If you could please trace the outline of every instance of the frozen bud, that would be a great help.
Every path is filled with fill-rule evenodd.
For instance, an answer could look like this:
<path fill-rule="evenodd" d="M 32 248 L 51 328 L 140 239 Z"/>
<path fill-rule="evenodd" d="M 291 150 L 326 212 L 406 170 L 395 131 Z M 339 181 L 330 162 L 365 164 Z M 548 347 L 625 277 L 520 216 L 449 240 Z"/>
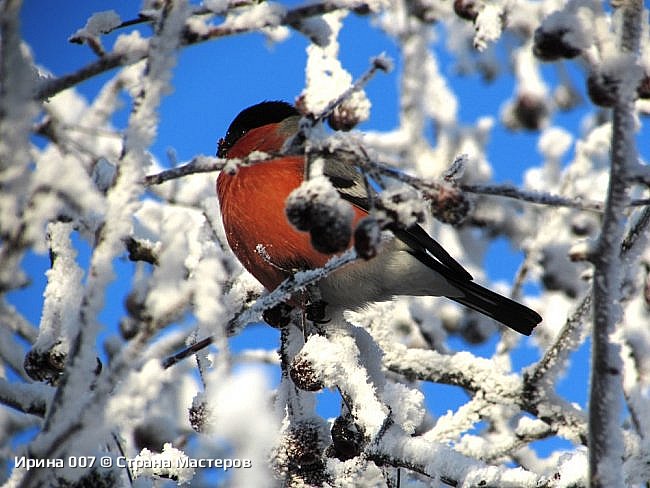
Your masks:
<path fill-rule="evenodd" d="M 347 103 L 343 102 L 334 109 L 327 119 L 329 126 L 334 130 L 349 131 L 362 121 L 361 120 L 357 111 Z"/>
<path fill-rule="evenodd" d="M 376 257 L 381 240 L 381 229 L 379 224 L 374 217 L 369 216 L 360 220 L 357 225 L 354 234 L 354 246 L 357 254 L 362 258 L 367 260 Z"/>
<path fill-rule="evenodd" d="M 553 91 L 553 99 L 556 105 L 560 110 L 569 111 L 582 103 L 582 98 L 580 94 L 573 86 L 566 84 L 562 84 Z"/>
<path fill-rule="evenodd" d="M 194 397 L 191 407 L 188 409 L 189 413 L 189 421 L 192 429 L 198 433 L 203 433 L 211 431 L 211 418 L 212 414 L 204 395 L 200 393 Z"/>
<path fill-rule="evenodd" d="M 550 28 L 542 26 L 535 30 L 534 37 L 533 52 L 541 61 L 553 61 L 563 58 L 571 59 L 577 56 L 581 53 L 581 49 L 571 43 L 571 32 L 568 28 L 556 26 Z"/>
<path fill-rule="evenodd" d="M 454 0 L 453 8 L 456 15 L 465 20 L 471 21 L 473 22 L 476 18 L 478 14 L 478 4 L 477 0 Z"/>
<path fill-rule="evenodd" d="M 528 130 L 537 130 L 542 127 L 549 114 L 549 110 L 543 98 L 530 94 L 522 94 L 517 97 L 513 110 L 513 114 L 519 126 Z"/>
<path fill-rule="evenodd" d="M 615 77 L 597 70 L 590 73 L 587 79 L 587 89 L 589 97 L 594 104 L 603 107 L 611 107 L 615 104 L 617 97 L 617 85 Z"/>
<path fill-rule="evenodd" d="M 358 431 L 356 427 L 352 422 L 350 418 L 338 416 L 335 420 L 331 429 L 331 433 L 333 444 L 334 456 L 343 461 L 354 458 L 360 454 L 362 445 L 363 437 Z"/>
<path fill-rule="evenodd" d="M 275 455 L 277 461 L 277 467 L 300 472 L 306 479 L 309 485 L 313 484 L 318 486 L 322 485 L 324 480 L 317 480 L 324 467 L 321 456 L 324 447 L 320 438 L 320 426 L 305 422 L 301 422 L 294 426 L 289 432 L 282 436 L 278 444 Z"/>
<path fill-rule="evenodd" d="M 296 387 L 302 390 L 309 391 L 319 391 L 323 389 L 324 385 L 322 381 L 321 376 L 314 368 L 313 364 L 305 357 L 299 354 L 294 359 L 289 370 L 289 374 Z"/>
<path fill-rule="evenodd" d="M 456 187 L 449 185 L 442 185 L 438 191 L 430 195 L 431 209 L 434 217 L 442 222 L 454 225 L 459 225 L 466 219 L 471 207 L 470 202 L 461 190 Z"/>
<path fill-rule="evenodd" d="M 329 125 L 335 130 L 349 131 L 357 125 L 369 118 L 370 112 L 371 104 L 366 95 L 363 91 L 359 90 L 354 92 L 347 98 L 334 108 L 333 112 L 329 115 L 328 120 Z"/>
<path fill-rule="evenodd" d="M 67 353 L 61 347 L 59 342 L 52 347 L 46 350 L 42 350 L 35 348 L 30 350 L 25 357 L 23 365 L 25 371 L 30 378 L 34 380 L 56 386 L 59 382 L 63 374 Z"/>
<path fill-rule="evenodd" d="M 283 302 L 265 310 L 262 315 L 263 320 L 269 325 L 275 328 L 283 328 L 290 324 L 292 307 L 286 303 Z"/>

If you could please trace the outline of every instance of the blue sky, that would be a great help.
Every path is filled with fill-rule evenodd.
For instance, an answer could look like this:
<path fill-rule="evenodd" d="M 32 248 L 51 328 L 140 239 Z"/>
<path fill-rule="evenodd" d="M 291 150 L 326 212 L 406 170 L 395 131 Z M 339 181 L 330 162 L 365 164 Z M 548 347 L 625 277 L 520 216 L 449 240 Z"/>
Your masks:
<path fill-rule="evenodd" d="M 233 117 L 243 108 L 265 99 L 293 100 L 303 89 L 307 39 L 292 31 L 290 38 L 279 44 L 270 45 L 260 34 L 241 35 L 195 46 L 181 52 L 173 78 L 174 92 L 162 102 L 159 133 L 151 150 L 164 165 L 167 161 L 167 150 L 173 150 L 181 163 L 198 154 L 214 154 L 218 138 L 222 136 Z M 139 3 L 128 0 L 109 2 L 103 0 L 61 1 L 25 0 L 23 15 L 23 33 L 38 63 L 58 76 L 71 72 L 97 58 L 87 47 L 68 43 L 67 38 L 84 24 L 91 13 L 111 8 L 116 10 L 124 20 L 136 17 Z M 367 94 L 373 106 L 371 119 L 359 129 L 387 130 L 395 126 L 397 121 L 399 57 L 396 45 L 364 18 L 349 16 L 340 38 L 342 64 L 356 77 L 367 68 L 369 58 L 383 52 L 395 60 L 396 69 L 391 75 L 379 74 L 367 86 Z M 454 74 L 454 67 L 444 49 L 443 32 L 439 32 L 440 40 L 434 47 L 440 55 L 441 70 L 449 76 L 450 83 L 460 102 L 460 118 L 463 123 L 472 124 L 480 117 L 488 115 L 498 118 L 501 103 L 513 90 L 514 82 L 511 76 L 499 77 L 496 83 L 488 85 L 477 76 L 459 77 Z M 540 156 L 536 149 L 538 133 L 512 133 L 497 122 L 488 147 L 490 162 L 494 165 L 494 181 L 520 183 L 525 169 L 540 163 Z M 12 294 L 14 302 L 34 323 L 38 323 L 42 293 L 45 285 L 44 271 L 49 267 L 48 257 L 29 255 L 25 263 L 34 280 L 28 289 Z M 587 391 L 588 344 L 581 348 L 567 377 L 560 386 L 560 392 L 566 398 L 585 406 Z M 511 282 L 522 255 L 502 241 L 497 241 L 487 257 L 486 266 L 491 277 Z M 431 392 L 429 404 L 438 415 L 465 402 L 466 395 L 453 387 L 427 387 Z M 254 345 L 272 348 L 277 344 L 277 333 L 267 326 L 253 327 L 232 342 L 235 348 Z M 106 311 L 101 318 L 109 330 L 114 330 L 122 313 L 124 291 L 119 278 L 112 287 Z M 575 133 L 579 132 L 579 123 L 589 108 L 584 105 L 570 113 L 554 115 L 553 123 Z M 536 360 L 537 351 L 524 341 L 515 354 L 516 368 Z M 91 99 L 111 74 L 106 74 L 79 85 L 78 90 Z M 331 415 L 337 403 L 335 394 L 325 394 L 321 409 Z M 495 338 L 486 344 L 471 349 L 476 355 L 491 356 L 495 346 Z M 132 264 L 125 261 L 116 263 L 120 277 L 128 277 Z M 569 66 L 569 74 L 582 92 L 582 73 Z M 129 107 L 125 99 L 125 109 L 116 117 L 115 124 L 123 127 Z M 546 440 L 538 446 L 542 453 L 559 444 Z M 550 78 L 557 76 L 553 67 L 544 67 L 544 75 Z M 450 343 L 457 349 L 470 347 L 459 339 Z M 110 48 L 115 36 L 106 37 L 105 45 Z M 80 261 L 88 260 L 87 252 L 80 255 Z"/>

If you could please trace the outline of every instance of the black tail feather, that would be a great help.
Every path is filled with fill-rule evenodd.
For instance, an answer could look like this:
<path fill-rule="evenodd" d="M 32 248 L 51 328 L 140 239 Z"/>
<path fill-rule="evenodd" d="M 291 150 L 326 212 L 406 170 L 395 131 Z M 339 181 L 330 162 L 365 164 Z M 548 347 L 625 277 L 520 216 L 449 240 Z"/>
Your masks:
<path fill-rule="evenodd" d="M 459 281 L 452 283 L 466 295 L 459 297 L 448 297 L 451 299 L 491 318 L 524 335 L 530 335 L 535 326 L 542 321 L 542 317 L 536 312 L 529 308 L 506 297 L 498 294 L 471 281 Z"/>

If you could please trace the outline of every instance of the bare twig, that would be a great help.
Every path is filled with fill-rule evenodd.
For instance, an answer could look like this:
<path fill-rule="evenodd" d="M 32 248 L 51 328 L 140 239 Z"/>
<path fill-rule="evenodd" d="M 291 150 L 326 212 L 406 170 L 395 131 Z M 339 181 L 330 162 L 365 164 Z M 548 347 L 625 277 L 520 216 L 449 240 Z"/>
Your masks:
<path fill-rule="evenodd" d="M 603 211 L 603 203 L 579 198 L 571 198 L 528 190 L 524 191 L 509 185 L 461 185 L 461 189 L 467 192 L 484 195 L 498 196 L 506 198 L 510 198 L 533 203 L 551 206 L 566 207 L 595 212 L 599 213 Z"/>

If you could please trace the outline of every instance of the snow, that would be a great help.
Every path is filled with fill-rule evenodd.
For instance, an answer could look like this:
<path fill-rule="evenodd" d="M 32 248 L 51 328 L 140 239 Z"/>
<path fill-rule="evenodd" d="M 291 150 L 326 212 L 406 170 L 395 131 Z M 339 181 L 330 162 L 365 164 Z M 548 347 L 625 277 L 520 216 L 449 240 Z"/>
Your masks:
<path fill-rule="evenodd" d="M 386 482 L 384 473 L 381 468 L 372 463 L 360 461 L 358 457 L 342 462 L 335 458 L 329 458 L 327 461 L 327 471 L 331 476 L 337 480 L 337 486 L 344 488 L 357 488 L 362 482 L 364 486 L 383 486 Z"/>
<path fill-rule="evenodd" d="M 311 336 L 300 353 L 313 364 L 313 369 L 319 373 L 325 386 L 330 388 L 339 387 L 351 397 L 353 408 L 352 413 L 365 435 L 371 438 L 378 433 L 381 427 L 386 420 L 388 413 L 386 409 L 379 401 L 375 387 L 370 381 L 366 371 L 360 363 L 359 351 L 353 338 L 341 331 L 332 340 L 319 336 Z"/>
<path fill-rule="evenodd" d="M 320 38 L 327 32 L 327 40 L 323 39 L 321 45 L 311 44 L 307 47 L 307 63 L 305 72 L 306 86 L 300 97 L 301 103 L 307 113 L 316 114 L 322 113 L 329 104 L 343 94 L 352 84 L 352 77 L 349 72 L 344 69 L 338 57 L 339 46 L 337 39 L 344 18 L 346 14 L 344 10 L 339 10 L 322 16 L 323 24 L 317 33 Z M 355 91 L 344 104 L 346 110 L 352 112 L 349 117 L 359 121 L 364 121 L 369 117 L 370 103 L 363 91 Z M 313 22 L 309 24 L 312 31 L 316 28 Z"/>
<path fill-rule="evenodd" d="M 71 154 L 63 154 L 55 148 L 50 147 L 36 157 L 36 167 L 30 182 L 30 190 L 35 196 L 32 206 L 29 210 L 32 223 L 29 234 L 34 241 L 40 243 L 45 243 L 44 235 L 47 221 L 51 220 L 61 213 L 71 215 L 77 214 L 80 208 L 86 211 L 80 216 L 91 223 L 101 218 L 106 210 L 106 202 L 97 190 L 86 169 L 87 159 Z M 43 253 L 45 248 L 38 247 Z"/>
<path fill-rule="evenodd" d="M 560 127 L 548 127 L 542 132 L 537 145 L 539 152 L 545 156 L 545 158 L 552 160 L 559 160 L 570 147 L 573 142 L 573 136 L 567 131 Z"/>
<path fill-rule="evenodd" d="M 143 448 L 141 452 L 134 458 L 130 461 L 134 467 L 132 473 L 134 477 L 153 476 L 160 476 L 169 477 L 176 480 L 179 486 L 189 483 L 193 478 L 195 473 L 195 469 L 189 466 L 189 457 L 183 452 L 173 447 L 171 443 L 165 443 L 161 453 L 151 452 L 148 448 Z"/>
<path fill-rule="evenodd" d="M 203 0 L 203 6 L 212 12 L 216 14 L 220 14 L 224 12 L 228 9 L 230 2 L 229 0 Z"/>
<path fill-rule="evenodd" d="M 31 95 L 36 87 L 37 73 L 33 67 L 31 54 L 20 38 L 18 19 L 19 5 L 6 5 L 3 14 L 4 24 L 2 38 L 2 89 L 0 94 L 0 158 L 3 167 L 0 182 L 4 190 L 0 192 L 0 217 L 5 235 L 15 235 L 23 224 L 21 219 L 28 203 L 29 189 L 29 176 L 31 160 L 29 139 L 33 120 L 39 110 Z M 6 262 L 0 269 L 0 283 L 11 283 L 14 277 L 19 275 L 17 263 Z"/>
<path fill-rule="evenodd" d="M 106 406 L 106 418 L 118 425 L 131 425 L 138 419 L 142 419 L 150 401 L 160 397 L 164 384 L 172 379 L 171 371 L 162 369 L 158 361 L 153 359 L 148 361 L 143 365 L 141 370 L 130 373 L 119 389 L 115 393 Z"/>
<path fill-rule="evenodd" d="M 502 18 L 504 13 L 503 6 L 501 2 L 483 4 L 477 15 L 475 22 L 475 29 L 476 33 L 474 39 L 474 47 L 480 51 L 485 50 L 489 43 L 495 42 L 500 36 L 502 31 Z"/>
<path fill-rule="evenodd" d="M 286 11 L 285 7 L 277 3 L 265 3 L 254 4 L 252 7 L 247 9 L 229 10 L 227 17 L 221 27 L 224 29 L 231 29 L 235 31 L 240 30 L 247 30 L 251 29 L 255 26 L 259 27 L 278 26 Z"/>
<path fill-rule="evenodd" d="M 111 31 L 121 24 L 121 17 L 113 10 L 109 10 L 107 11 L 94 13 L 87 21 L 85 26 L 77 31 L 73 36 L 81 38 L 90 37 L 96 37 Z"/>
<path fill-rule="evenodd" d="M 76 262 L 76 251 L 71 241 L 72 225 L 64 223 L 52 223 L 47 226 L 51 251 L 55 257 L 52 268 L 46 272 L 48 282 L 44 294 L 43 310 L 39 326 L 39 335 L 34 347 L 44 350 L 54 346 L 67 352 L 71 340 L 75 331 L 74 327 L 81 304 L 83 288 L 82 284 L 83 272 Z M 61 344 L 56 344 L 59 340 Z"/>
<path fill-rule="evenodd" d="M 139 31 L 135 30 L 127 34 L 120 34 L 117 38 L 114 45 L 114 52 L 123 54 L 134 60 L 140 59 L 142 53 L 146 52 L 149 46 L 149 40 L 143 38 Z"/>
<path fill-rule="evenodd" d="M 376 215 L 379 220 L 385 222 L 394 222 L 402 225 L 406 227 L 420 222 L 425 214 L 425 207 L 423 199 L 418 195 L 416 191 L 409 187 L 386 189 L 379 194 L 377 201 L 378 208 Z"/>
<path fill-rule="evenodd" d="M 349 227 L 353 217 L 353 213 L 351 205 L 342 199 L 328 178 L 321 175 L 305 181 L 299 187 L 292 191 L 287 200 L 286 206 L 288 214 L 294 213 L 299 214 L 300 220 L 304 220 L 303 225 L 307 226 L 304 230 L 308 230 L 315 226 L 327 224 L 333 222 L 342 222 Z"/>
<path fill-rule="evenodd" d="M 206 381 L 206 399 L 214 415 L 211 419 L 210 443 L 225 439 L 232 447 L 232 458 L 248 459 L 254 469 L 240 469 L 232 470 L 231 479 L 234 486 L 254 486 L 258 487 L 275 486 L 268 464 L 268 455 L 277 440 L 280 425 L 271 406 L 268 379 L 259 368 L 246 367 L 237 374 L 231 375 L 226 381 L 221 374 L 208 374 Z"/>
<path fill-rule="evenodd" d="M 576 486 L 587 484 L 587 472 L 588 462 L 586 449 L 582 448 L 578 448 L 575 452 L 566 454 L 560 457 L 559 462 L 559 470 L 558 468 L 559 480 L 558 487 L 564 487 L 569 488 Z"/>

